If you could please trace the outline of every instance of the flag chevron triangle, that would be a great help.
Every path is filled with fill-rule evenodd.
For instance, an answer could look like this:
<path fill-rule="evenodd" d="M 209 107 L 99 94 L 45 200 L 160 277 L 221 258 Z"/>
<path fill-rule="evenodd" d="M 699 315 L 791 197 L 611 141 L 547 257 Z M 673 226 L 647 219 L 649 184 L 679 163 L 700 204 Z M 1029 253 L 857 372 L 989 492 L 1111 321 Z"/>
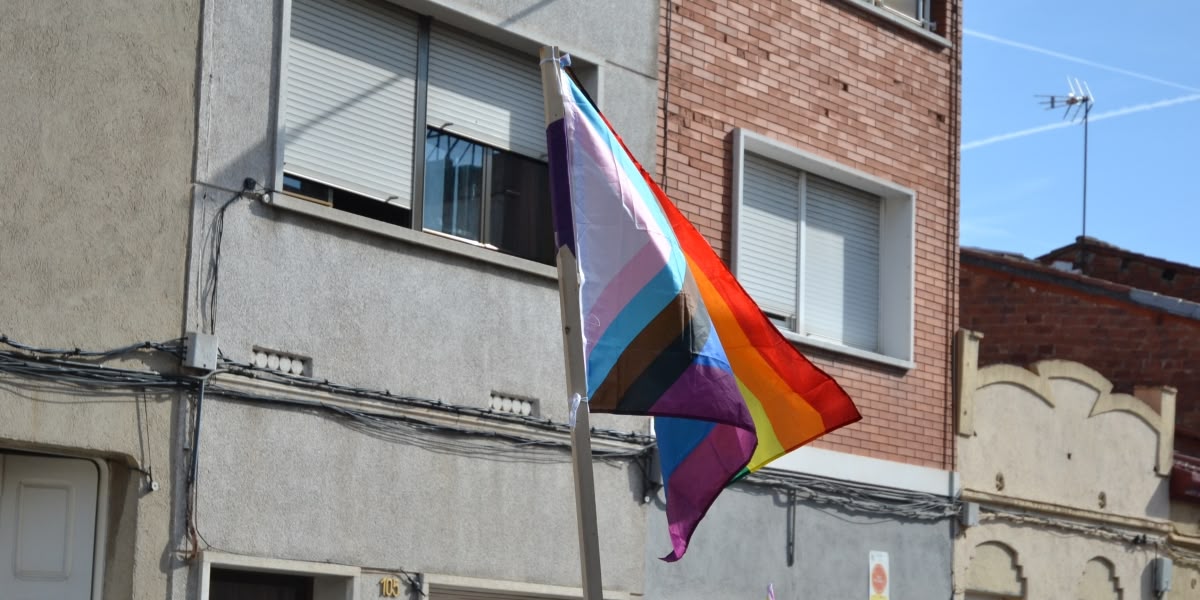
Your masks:
<path fill-rule="evenodd" d="M 563 296 L 579 303 L 588 395 L 592 411 L 654 416 L 672 550 L 663 560 L 676 561 L 684 555 L 696 526 L 728 483 L 823 434 L 861 419 L 852 400 L 834 379 L 807 361 L 765 316 L 705 240 L 630 153 L 614 129 L 564 70 L 557 80 L 563 107 L 563 117 L 547 125 L 553 219 L 559 250 L 571 253 L 578 266 L 579 290 Z"/>

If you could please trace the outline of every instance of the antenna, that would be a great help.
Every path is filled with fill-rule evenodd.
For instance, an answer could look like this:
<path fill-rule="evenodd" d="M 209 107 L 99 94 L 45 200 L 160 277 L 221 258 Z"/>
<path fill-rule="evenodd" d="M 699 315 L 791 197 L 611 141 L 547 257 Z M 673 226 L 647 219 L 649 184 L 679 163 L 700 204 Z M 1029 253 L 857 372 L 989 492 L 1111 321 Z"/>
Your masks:
<path fill-rule="evenodd" d="M 1085 266 L 1083 251 L 1083 246 L 1086 242 L 1087 206 L 1088 126 L 1090 111 L 1094 103 L 1095 98 L 1086 82 L 1081 83 L 1079 79 L 1067 77 L 1069 91 L 1067 95 L 1037 95 L 1040 104 L 1045 106 L 1047 110 L 1064 109 L 1063 119 L 1074 122 L 1082 115 L 1083 132 L 1082 219 L 1082 232 L 1080 242 L 1080 254 L 1078 268 L 1082 271 Z"/>

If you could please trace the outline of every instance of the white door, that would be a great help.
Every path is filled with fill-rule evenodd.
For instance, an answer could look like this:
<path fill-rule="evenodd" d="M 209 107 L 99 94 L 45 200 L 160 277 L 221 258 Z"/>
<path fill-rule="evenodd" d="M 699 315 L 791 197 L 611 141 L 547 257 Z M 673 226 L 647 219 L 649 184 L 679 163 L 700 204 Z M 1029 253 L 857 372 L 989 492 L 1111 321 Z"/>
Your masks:
<path fill-rule="evenodd" d="M 96 465 L 88 460 L 11 454 L 0 454 L 0 588 L 2 600 L 87 600 L 91 598 L 94 543 L 99 475 Z"/>

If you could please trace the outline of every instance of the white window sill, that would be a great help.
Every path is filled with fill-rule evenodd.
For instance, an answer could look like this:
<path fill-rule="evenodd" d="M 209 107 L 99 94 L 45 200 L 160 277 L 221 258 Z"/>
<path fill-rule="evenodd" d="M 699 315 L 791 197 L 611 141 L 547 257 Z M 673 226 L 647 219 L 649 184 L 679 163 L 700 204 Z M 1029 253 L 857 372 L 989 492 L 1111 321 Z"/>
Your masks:
<path fill-rule="evenodd" d="M 272 193 L 265 197 L 264 202 L 279 209 L 301 214 L 404 242 L 456 255 L 551 280 L 557 282 L 557 271 L 555 267 L 516 257 L 447 236 L 436 235 L 384 222 L 343 211 L 281 193 Z"/>
<path fill-rule="evenodd" d="M 847 3 L 900 26 L 918 35 L 926 40 L 945 48 L 952 48 L 952 43 L 944 37 L 929 31 L 913 21 L 886 9 L 867 2 L 863 0 L 842 0 Z"/>
<path fill-rule="evenodd" d="M 847 346 L 838 343 L 811 337 L 776 326 L 786 339 L 792 342 L 869 361 L 896 368 L 910 370 L 916 367 L 915 362 Z"/>

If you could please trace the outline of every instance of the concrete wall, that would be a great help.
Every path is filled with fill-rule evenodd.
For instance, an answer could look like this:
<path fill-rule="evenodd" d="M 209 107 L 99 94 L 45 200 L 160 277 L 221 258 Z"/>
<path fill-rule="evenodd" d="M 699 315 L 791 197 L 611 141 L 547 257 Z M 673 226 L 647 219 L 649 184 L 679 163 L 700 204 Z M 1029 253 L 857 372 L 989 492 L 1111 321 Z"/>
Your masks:
<path fill-rule="evenodd" d="M 665 516 L 660 505 L 648 515 L 646 552 L 646 599 L 651 600 L 689 600 L 697 598 L 765 598 L 768 584 L 774 584 L 777 599 L 824 598 L 866 598 L 869 590 L 869 551 L 888 552 L 892 598 L 946 598 L 950 596 L 951 526 L 949 521 L 918 521 L 845 510 L 799 501 L 795 513 L 795 564 L 787 565 L 787 493 L 742 483 L 725 490 L 699 526 L 686 555 L 678 563 L 668 564 L 658 560 L 669 552 Z"/>
<path fill-rule="evenodd" d="M 213 395 L 205 407 L 200 450 L 198 526 L 211 547 L 238 554 L 462 576 L 573 587 L 580 586 L 570 453 L 561 450 L 549 463 L 530 462 L 529 454 L 510 446 L 497 453 L 461 437 L 456 442 L 468 450 L 455 452 L 381 439 L 347 427 L 329 413 L 299 411 L 293 408 L 226 401 Z M 641 591 L 644 515 L 641 505 L 641 472 L 630 462 L 595 465 L 605 589 L 637 592 Z"/>
<path fill-rule="evenodd" d="M 224 353 L 235 360 L 248 360 L 253 345 L 311 357 L 314 375 L 334 381 L 483 407 L 494 390 L 541 399 L 544 416 L 562 420 L 566 415 L 555 270 L 418 232 L 391 227 L 321 206 L 298 215 L 284 203 L 268 205 L 243 200 L 231 206 L 226 214 L 216 309 L 216 330 Z M 275 168 L 274 76 L 278 59 L 280 8 L 267 1 L 207 3 L 207 21 L 197 170 L 199 180 L 229 188 L 239 189 L 247 176 L 269 183 Z M 654 112 L 655 27 L 639 2 L 510 3 L 487 3 L 487 11 L 473 5 L 416 3 L 404 5 L 531 49 L 535 39 L 601 58 L 601 98 L 612 98 L 612 116 L 635 129 L 650 130 Z M 204 281 L 212 251 L 200 235 L 193 239 L 188 319 L 191 328 L 204 328 L 207 306 Z M 232 195 L 208 188 L 198 191 L 193 225 L 197 231 L 210 231 L 217 208 Z M 558 27 L 564 10 L 600 27 Z M 642 429 L 646 422 L 597 420 L 599 425 L 623 422 Z M 645 155 L 651 153 L 652 137 L 638 142 Z M 470 19 L 454 10 L 472 11 Z"/>
<path fill-rule="evenodd" d="M 213 254 L 210 237 L 216 214 L 248 177 L 270 186 L 275 173 L 277 77 L 283 9 L 279 2 L 219 0 L 205 4 L 197 161 L 198 186 L 192 220 L 194 230 L 186 318 L 191 329 L 213 328 L 226 357 L 247 362 L 255 346 L 306 357 L 315 378 L 465 406 L 486 407 L 493 391 L 539 399 L 541 417 L 563 422 L 567 414 L 555 269 L 457 242 L 282 196 L 233 202 L 226 211 L 214 314 L 209 314 L 206 284 Z M 206 406 L 201 446 L 200 529 L 215 548 L 258 556 L 313 561 L 572 587 L 579 585 L 572 478 L 566 452 L 553 464 L 533 464 L 427 451 L 405 441 L 383 441 L 349 429 L 322 415 L 215 400 Z M 627 0 L 607 2 L 396 2 L 401 6 L 531 53 L 541 44 L 554 44 L 600 65 L 600 101 L 617 128 L 628 128 L 635 152 L 652 155 L 657 45 L 653 4 Z M 596 467 L 606 588 L 641 592 L 644 525 L 640 472 L 629 463 Z M 594 426 L 646 431 L 647 419 L 595 418 Z M 175 598 L 191 597 L 192 591 L 176 590 Z"/>
<path fill-rule="evenodd" d="M 662 92 L 670 107 L 659 133 L 665 137 L 666 192 L 727 261 L 730 257 L 732 229 L 732 131 L 740 127 L 915 191 L 915 322 L 913 370 L 893 368 L 807 347 L 805 353 L 844 385 L 864 415 L 863 421 L 822 438 L 817 444 L 848 452 L 943 469 L 953 466 L 949 429 L 950 337 L 957 324 L 957 156 L 959 125 L 960 13 L 957 0 L 932 2 L 947 46 L 869 10 L 858 0 L 808 0 L 780 3 L 693 0 L 664 3 L 659 29 L 665 37 L 670 13 L 670 43 L 659 44 Z"/>
<path fill-rule="evenodd" d="M 9 2 L 0 9 L 0 50 L 5 58 L 0 77 L 0 127 L 6 141 L 0 148 L 0 177 L 5 183 L 0 221 L 0 279 L 6 290 L 0 297 L 0 332 L 26 342 L 60 346 L 112 347 L 143 339 L 168 339 L 180 336 L 179 308 L 182 303 L 195 112 L 195 50 L 198 37 L 200 1 L 190 0 L 165 6 L 153 1 L 124 2 L 118 5 L 71 2 Z"/>
<path fill-rule="evenodd" d="M 52 347 L 113 348 L 137 341 L 173 339 L 181 335 L 194 140 L 196 59 L 201 1 L 169 2 L 8 2 L 0 5 L 0 119 L 0 178 L 6 183 L 0 206 L 0 332 L 19 342 Z M 171 541 L 173 437 L 179 403 L 177 394 L 100 393 L 0 375 L 0 448 L 100 458 L 109 464 L 106 557 L 103 598 L 163 598 L 174 562 Z M 121 364 L 132 368 L 172 369 L 172 361 L 154 353 L 127 357 Z M 149 493 L 148 479 L 136 470 L 153 467 L 160 489 Z"/>

